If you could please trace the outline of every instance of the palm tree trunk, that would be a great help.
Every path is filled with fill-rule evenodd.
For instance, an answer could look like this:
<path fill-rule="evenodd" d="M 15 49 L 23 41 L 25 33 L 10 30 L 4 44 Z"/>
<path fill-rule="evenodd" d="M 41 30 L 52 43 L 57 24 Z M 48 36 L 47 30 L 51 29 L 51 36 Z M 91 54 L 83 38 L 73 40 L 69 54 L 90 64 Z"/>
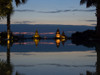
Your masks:
<path fill-rule="evenodd" d="M 10 29 L 10 14 L 7 14 L 7 63 L 10 64 L 10 32 L 11 34 Z"/>
<path fill-rule="evenodd" d="M 96 33 L 96 37 L 100 38 L 100 0 L 98 0 L 96 14 L 97 12 L 97 22 Z"/>
<path fill-rule="evenodd" d="M 96 73 L 98 74 L 95 75 L 100 75 L 100 44 L 98 42 L 95 47 L 96 47 L 97 57 L 96 69 Z"/>
<path fill-rule="evenodd" d="M 7 14 L 7 40 L 11 39 L 10 38 L 10 14 Z"/>
<path fill-rule="evenodd" d="M 10 40 L 7 40 L 7 63 L 10 64 Z"/>

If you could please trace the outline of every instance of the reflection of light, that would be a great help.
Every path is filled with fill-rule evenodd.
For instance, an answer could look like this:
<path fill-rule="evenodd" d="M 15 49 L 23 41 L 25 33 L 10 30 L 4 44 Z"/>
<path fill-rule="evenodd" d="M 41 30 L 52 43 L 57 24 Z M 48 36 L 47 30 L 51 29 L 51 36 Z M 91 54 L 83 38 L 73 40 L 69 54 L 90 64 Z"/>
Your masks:
<path fill-rule="evenodd" d="M 10 40 L 7 40 L 7 44 L 10 44 Z"/>
<path fill-rule="evenodd" d="M 7 37 L 7 39 L 10 39 L 10 34 L 8 34 Z"/>
<path fill-rule="evenodd" d="M 34 39 L 35 45 L 37 46 L 39 42 L 39 39 Z"/>
<path fill-rule="evenodd" d="M 40 33 L 41 35 L 52 34 L 56 34 L 53 32 L 49 32 L 45 33 Z"/>
<path fill-rule="evenodd" d="M 59 44 L 60 43 L 60 39 L 56 39 L 56 43 Z"/>
<path fill-rule="evenodd" d="M 48 44 L 52 45 L 56 43 L 50 42 L 40 42 L 40 44 Z"/>
<path fill-rule="evenodd" d="M 67 40 L 64 38 L 60 40 L 62 41 L 62 42 Z"/>
<path fill-rule="evenodd" d="M 22 43 L 19 42 L 17 43 L 13 43 L 16 45 L 20 44 L 25 45 L 35 44 L 32 42 L 20 42 Z"/>
<path fill-rule="evenodd" d="M 36 33 L 33 32 L 14 32 L 12 33 L 16 35 L 21 34 L 32 35 Z M 53 32 L 46 32 L 42 33 L 39 34 L 43 35 L 52 34 L 56 34 Z"/>
<path fill-rule="evenodd" d="M 21 42 L 15 43 L 13 44 L 17 45 L 21 44 L 24 45 L 33 45 L 35 41 L 36 42 L 39 41 L 35 39 L 34 42 L 25 42 L 19 43 Z M 56 43 L 52 42 L 40 42 L 40 44 L 47 44 L 52 45 Z"/>
<path fill-rule="evenodd" d="M 60 44 L 60 39 L 56 39 L 56 44 L 58 48 Z"/>

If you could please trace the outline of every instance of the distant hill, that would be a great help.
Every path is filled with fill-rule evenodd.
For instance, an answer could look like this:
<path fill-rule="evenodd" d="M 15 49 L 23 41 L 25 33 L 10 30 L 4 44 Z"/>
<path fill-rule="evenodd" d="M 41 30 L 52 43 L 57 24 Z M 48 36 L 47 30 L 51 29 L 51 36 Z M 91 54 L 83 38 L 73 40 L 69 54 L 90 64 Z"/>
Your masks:
<path fill-rule="evenodd" d="M 28 24 L 12 24 L 11 26 L 11 30 L 14 32 L 35 32 L 36 28 L 37 29 L 39 33 L 50 32 L 56 32 L 56 31 L 58 27 L 61 33 L 64 31 L 67 36 L 72 36 L 70 35 L 76 31 L 80 31 L 81 32 L 89 29 L 93 30 L 96 28 L 93 26 L 88 26 L 82 25 L 84 26 L 72 25 L 59 25 L 47 24 L 43 25 L 43 24 L 32 25 Z M 3 24 L 1 25 L 0 26 L 0 32 L 5 31 L 6 31 L 6 26 L 7 25 Z"/>

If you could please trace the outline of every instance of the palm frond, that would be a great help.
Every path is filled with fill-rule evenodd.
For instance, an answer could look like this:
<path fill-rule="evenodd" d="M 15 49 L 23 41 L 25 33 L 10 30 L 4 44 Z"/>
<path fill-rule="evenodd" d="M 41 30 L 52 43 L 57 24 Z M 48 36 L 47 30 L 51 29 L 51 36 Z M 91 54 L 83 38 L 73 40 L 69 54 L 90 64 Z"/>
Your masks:
<path fill-rule="evenodd" d="M 81 0 L 80 3 L 80 5 L 86 4 L 87 9 L 88 8 L 92 6 L 96 6 L 97 4 L 97 0 Z"/>
<path fill-rule="evenodd" d="M 20 5 L 21 3 L 21 1 L 19 0 L 15 0 L 16 6 Z"/>
<path fill-rule="evenodd" d="M 80 3 L 81 5 L 86 3 L 88 1 L 86 0 L 81 0 Z"/>

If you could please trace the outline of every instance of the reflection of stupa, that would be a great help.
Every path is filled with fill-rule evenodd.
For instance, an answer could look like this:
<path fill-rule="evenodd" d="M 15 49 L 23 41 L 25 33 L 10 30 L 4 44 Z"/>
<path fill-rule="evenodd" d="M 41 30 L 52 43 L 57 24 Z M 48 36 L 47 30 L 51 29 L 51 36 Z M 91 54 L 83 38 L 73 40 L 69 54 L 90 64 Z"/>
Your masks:
<path fill-rule="evenodd" d="M 60 39 L 56 39 L 56 43 L 57 49 L 60 45 Z"/>
<path fill-rule="evenodd" d="M 35 36 L 34 34 L 33 38 L 38 39 L 40 38 L 40 36 L 37 30 L 36 29 Z"/>
<path fill-rule="evenodd" d="M 63 30 L 61 37 L 61 39 L 66 39 L 67 38 Z"/>
<path fill-rule="evenodd" d="M 36 47 L 37 47 L 40 40 L 38 39 L 34 39 L 34 40 Z"/>
<path fill-rule="evenodd" d="M 57 39 L 61 39 L 59 38 L 61 37 L 59 29 L 57 29 L 55 38 Z"/>
<path fill-rule="evenodd" d="M 65 43 L 67 38 L 64 32 L 63 32 L 61 36 L 61 41 L 63 45 L 63 47 Z"/>

